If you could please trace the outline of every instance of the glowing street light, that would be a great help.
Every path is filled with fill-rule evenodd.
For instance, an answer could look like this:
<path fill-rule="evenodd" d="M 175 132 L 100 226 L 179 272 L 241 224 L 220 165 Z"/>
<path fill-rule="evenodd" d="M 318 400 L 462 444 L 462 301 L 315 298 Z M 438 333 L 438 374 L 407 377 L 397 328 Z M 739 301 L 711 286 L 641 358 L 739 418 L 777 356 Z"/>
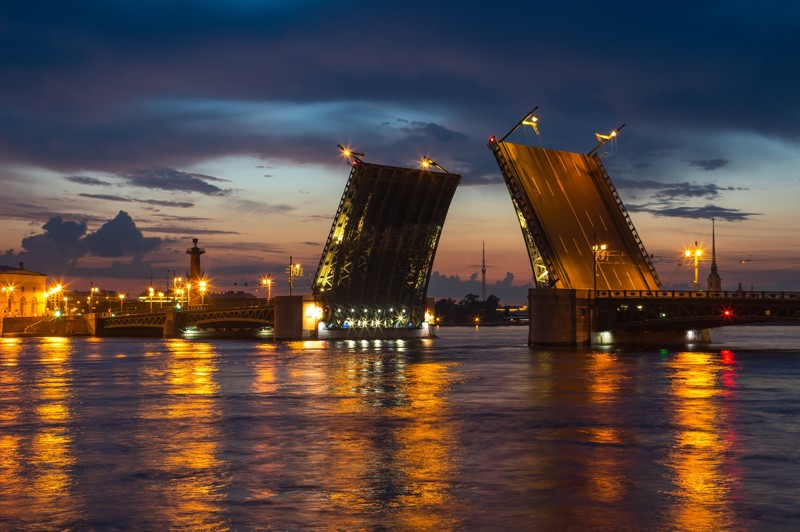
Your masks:
<path fill-rule="evenodd" d="M 420 166 L 421 166 L 423 170 L 429 170 L 433 167 L 438 169 L 445 173 L 449 173 L 445 169 L 427 156 L 423 156 L 420 162 Z"/>
<path fill-rule="evenodd" d="M 158 295 L 160 299 L 160 303 L 159 308 L 163 308 L 163 301 L 164 295 L 165 295 L 163 291 L 159 291 L 158 294 Z"/>
<path fill-rule="evenodd" d="M 695 291 L 698 291 L 699 281 L 699 262 L 703 254 L 703 250 L 699 247 L 696 241 L 693 248 L 684 250 L 684 256 L 688 261 L 694 260 L 694 287 Z"/>
<path fill-rule="evenodd" d="M 290 256 L 289 266 L 287 272 L 289 275 L 289 295 L 291 296 L 292 294 L 294 278 L 303 274 L 302 266 L 298 262 L 297 264 L 293 262 L 293 258 L 294 257 Z"/>
<path fill-rule="evenodd" d="M 595 242 L 592 246 L 593 266 L 593 278 L 592 307 L 590 310 L 589 321 L 590 343 L 591 345 L 591 334 L 596 324 L 597 304 L 596 300 L 597 294 L 598 261 L 603 261 L 608 259 L 609 253 L 608 248 L 606 244 L 597 244 L 595 235 Z"/>
<path fill-rule="evenodd" d="M 148 290 L 149 294 L 150 312 L 151 314 L 153 310 L 153 301 L 154 293 L 155 291 L 153 287 L 149 287 Z"/>
<path fill-rule="evenodd" d="M 261 279 L 261 285 L 267 287 L 268 294 L 267 301 L 271 300 L 271 296 L 272 280 L 271 275 L 269 275 Z"/>
<path fill-rule="evenodd" d="M 207 289 L 207 285 L 206 281 L 199 281 L 198 284 L 198 289 L 200 293 L 201 299 L 201 305 L 204 305 L 204 297 Z"/>
<path fill-rule="evenodd" d="M 120 293 L 119 295 L 118 293 L 118 297 L 120 301 L 120 313 L 124 312 L 123 311 L 123 307 L 125 296 L 125 295 Z"/>
<path fill-rule="evenodd" d="M 348 147 L 337 144 L 341 151 L 341 156 L 347 160 L 348 164 L 354 167 L 359 163 L 364 156 L 364 153 L 360 152 L 355 152 Z"/>
<path fill-rule="evenodd" d="M 14 286 L 10 285 L 9 285 L 5 287 L 2 287 L 2 291 L 6 293 L 6 310 L 10 315 L 11 311 L 11 295 L 14 291 Z"/>

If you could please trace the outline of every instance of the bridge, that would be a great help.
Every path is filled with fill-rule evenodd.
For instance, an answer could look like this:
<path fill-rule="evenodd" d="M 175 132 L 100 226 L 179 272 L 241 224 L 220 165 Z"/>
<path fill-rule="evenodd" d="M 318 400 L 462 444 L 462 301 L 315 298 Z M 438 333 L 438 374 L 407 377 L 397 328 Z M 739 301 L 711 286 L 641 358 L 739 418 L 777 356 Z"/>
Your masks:
<path fill-rule="evenodd" d="M 488 145 L 501 171 L 518 218 L 528 253 L 535 283 L 529 294 L 530 322 L 529 343 L 540 345 L 612 344 L 622 338 L 640 344 L 652 338 L 662 342 L 710 341 L 709 328 L 756 322 L 800 321 L 800 295 L 791 293 L 660 291 L 661 281 L 598 153 L 603 143 L 615 137 L 622 126 L 608 135 L 598 135 L 599 144 L 585 155 L 505 141 L 519 126 L 532 125 L 538 134 L 535 108 L 502 138 L 491 137 Z"/>
<path fill-rule="evenodd" d="M 448 172 L 429 159 L 424 158 L 422 168 L 415 169 L 367 163 L 353 153 L 350 175 L 330 230 L 313 283 L 313 294 L 322 307 L 317 335 L 321 338 L 376 337 L 409 337 L 428 335 L 426 316 L 433 313 L 426 296 L 433 261 L 447 212 L 461 176 Z"/>
<path fill-rule="evenodd" d="M 260 299 L 220 305 L 197 305 L 192 308 L 178 310 L 171 307 L 154 312 L 124 314 L 96 317 L 95 334 L 102 336 L 124 335 L 163 336 L 173 336 L 187 330 L 200 330 L 219 333 L 224 332 L 256 332 L 266 328 L 273 328 L 275 324 L 275 303 L 270 300 Z"/>

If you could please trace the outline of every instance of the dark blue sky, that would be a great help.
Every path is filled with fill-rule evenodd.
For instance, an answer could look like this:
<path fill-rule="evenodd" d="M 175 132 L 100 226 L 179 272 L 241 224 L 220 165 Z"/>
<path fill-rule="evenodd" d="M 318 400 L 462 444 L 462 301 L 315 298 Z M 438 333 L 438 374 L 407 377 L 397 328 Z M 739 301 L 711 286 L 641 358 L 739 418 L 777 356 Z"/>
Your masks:
<path fill-rule="evenodd" d="M 337 143 L 352 144 L 377 163 L 412 165 L 423 153 L 463 176 L 435 263 L 440 275 L 467 279 L 480 259 L 480 242 L 486 239 L 498 290 L 508 283 L 507 271 L 522 285 L 531 277 L 522 240 L 496 164 L 484 144 L 489 134 L 502 134 L 536 104 L 540 109 L 542 140 L 518 132 L 518 140 L 573 151 L 589 151 L 595 135 L 625 123 L 626 129 L 604 159 L 649 251 L 665 259 L 658 271 L 667 282 L 680 246 L 710 238 L 710 217 L 717 217 L 720 254 L 732 260 L 722 283 L 789 285 L 797 278 L 798 218 L 793 200 L 800 191 L 800 70 L 796 66 L 800 42 L 800 7 L 792 2 L 676 2 L 658 5 L 640 2 L 504 3 L 432 2 L 112 1 L 52 2 L 35 0 L 0 4 L 0 173 L 3 264 L 25 260 L 30 266 L 83 279 L 134 275 L 149 278 L 149 271 L 184 266 L 183 249 L 192 235 L 204 238 L 209 269 L 232 282 L 279 269 L 290 252 L 314 269 L 348 171 L 334 152 Z M 85 233 L 66 243 L 53 218 L 85 225 Z M 101 230 L 132 242 L 127 248 L 113 245 L 115 238 L 89 238 Z M 672 284 L 687 284 L 691 276 L 679 271 Z M 65 248 L 58 265 L 47 254 Z"/>

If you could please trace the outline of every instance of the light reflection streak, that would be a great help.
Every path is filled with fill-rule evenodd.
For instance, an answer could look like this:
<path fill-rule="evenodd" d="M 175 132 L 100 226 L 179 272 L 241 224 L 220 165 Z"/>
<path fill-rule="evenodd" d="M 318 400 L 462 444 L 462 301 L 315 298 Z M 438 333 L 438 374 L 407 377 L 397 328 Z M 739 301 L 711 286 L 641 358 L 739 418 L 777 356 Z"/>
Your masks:
<path fill-rule="evenodd" d="M 38 342 L 26 361 L 20 361 L 22 343 L 3 340 L 0 355 L 0 387 L 3 397 L 3 406 L 0 410 L 0 489 L 0 514 L 9 528 L 62 529 L 74 527 L 86 512 L 77 493 L 73 474 L 76 461 L 74 446 L 72 401 L 74 391 L 70 364 L 71 348 L 70 340 L 63 338 L 45 338 Z"/>
<path fill-rule="evenodd" d="M 333 528 L 357 528 L 365 526 L 358 518 L 371 511 L 386 512 L 388 527 L 409 530 L 453 529 L 457 523 L 456 502 L 450 494 L 456 459 L 454 427 L 448 417 L 447 391 L 453 379 L 452 364 L 426 360 L 409 361 L 400 351 L 406 346 L 385 342 L 378 346 L 354 345 L 351 353 L 340 358 L 337 365 L 326 372 L 331 395 L 338 399 L 332 406 L 332 415 L 339 421 L 328 429 L 331 447 L 326 469 L 325 482 L 330 501 L 339 517 Z"/>
<path fill-rule="evenodd" d="M 138 445 L 145 454 L 146 467 L 156 479 L 167 479 L 147 483 L 154 501 L 147 506 L 155 512 L 150 518 L 161 527 L 197 530 L 216 530 L 226 528 L 226 519 L 222 511 L 226 485 L 222 473 L 223 464 L 220 455 L 219 409 L 216 397 L 218 386 L 214 379 L 217 370 L 218 356 L 211 344 L 175 339 L 167 341 L 166 368 L 154 359 L 145 372 L 144 385 L 151 393 L 164 395 L 164 403 L 157 406 L 150 405 L 138 414 L 143 422 L 156 424 L 162 431 L 155 433 L 141 430 Z"/>
<path fill-rule="evenodd" d="M 625 481 L 627 476 L 625 465 L 621 460 L 622 456 L 611 446 L 622 444 L 626 440 L 618 427 L 624 425 L 618 414 L 619 410 L 616 404 L 619 400 L 623 385 L 628 378 L 617 356 L 610 353 L 594 352 L 589 359 L 587 369 L 589 383 L 588 390 L 590 406 L 595 413 L 593 420 L 594 425 L 588 428 L 588 441 L 599 445 L 592 449 L 587 466 L 589 492 L 597 499 L 610 503 L 622 501 L 627 494 Z"/>
<path fill-rule="evenodd" d="M 736 480 L 725 473 L 726 466 L 725 459 L 730 443 L 723 435 L 724 413 L 720 405 L 721 395 L 717 382 L 721 368 L 717 365 L 713 353 L 683 352 L 675 355 L 669 366 L 674 371 L 671 388 L 674 422 L 676 426 L 675 443 L 667 458 L 667 464 L 672 470 L 676 501 L 673 511 L 673 520 L 677 529 L 710 530 L 724 528 L 732 522 L 728 496 L 731 486 Z"/>

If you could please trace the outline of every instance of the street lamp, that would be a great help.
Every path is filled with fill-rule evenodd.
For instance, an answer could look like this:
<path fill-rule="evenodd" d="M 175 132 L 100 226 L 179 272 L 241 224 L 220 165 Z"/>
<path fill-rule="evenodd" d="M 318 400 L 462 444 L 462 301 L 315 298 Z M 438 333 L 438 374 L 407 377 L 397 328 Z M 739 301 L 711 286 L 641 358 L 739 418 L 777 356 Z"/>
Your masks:
<path fill-rule="evenodd" d="M 90 284 L 90 293 L 88 299 L 89 313 L 93 313 L 93 300 L 95 299 L 95 295 L 99 290 L 99 288 L 94 286 Z"/>
<path fill-rule="evenodd" d="M 427 156 L 423 156 L 420 162 L 420 166 L 425 170 L 430 170 L 431 167 L 435 167 L 445 173 L 449 173 L 445 169 Z"/>
<path fill-rule="evenodd" d="M 271 300 L 271 295 L 272 279 L 270 274 L 266 277 L 261 279 L 261 285 L 267 287 L 268 294 L 267 301 Z"/>
<path fill-rule="evenodd" d="M 684 255 L 686 259 L 690 261 L 693 260 L 694 264 L 694 290 L 698 292 L 699 282 L 699 262 L 701 259 L 703 252 L 703 250 L 699 247 L 696 241 L 693 248 L 684 250 Z"/>
<path fill-rule="evenodd" d="M 155 292 L 153 287 L 149 287 L 148 291 L 149 293 L 149 301 L 150 313 L 152 313 L 153 309 L 153 302 L 154 292 Z"/>
<path fill-rule="evenodd" d="M 597 244 L 595 237 L 595 242 L 592 247 L 593 265 L 593 287 L 591 304 L 589 319 L 589 323 L 590 345 L 591 343 L 591 335 L 593 330 L 596 325 L 597 303 L 596 301 L 597 295 L 598 262 L 608 258 L 608 250 L 606 244 Z"/>
<path fill-rule="evenodd" d="M 163 301 L 164 295 L 165 295 L 163 291 L 159 291 L 158 294 L 158 295 L 160 299 L 160 304 L 159 309 L 163 308 Z"/>
<path fill-rule="evenodd" d="M 198 284 L 201 297 L 201 305 L 204 305 L 204 297 L 206 292 L 207 286 L 207 285 L 206 281 L 200 281 Z"/>
<path fill-rule="evenodd" d="M 123 307 L 125 296 L 125 295 L 120 293 L 118 295 L 120 302 L 120 313 L 124 312 L 123 311 Z"/>
<path fill-rule="evenodd" d="M 290 257 L 289 266 L 288 270 L 289 278 L 289 294 L 291 297 L 293 288 L 294 277 L 303 275 L 302 267 L 299 263 L 295 264 L 291 255 Z"/>

